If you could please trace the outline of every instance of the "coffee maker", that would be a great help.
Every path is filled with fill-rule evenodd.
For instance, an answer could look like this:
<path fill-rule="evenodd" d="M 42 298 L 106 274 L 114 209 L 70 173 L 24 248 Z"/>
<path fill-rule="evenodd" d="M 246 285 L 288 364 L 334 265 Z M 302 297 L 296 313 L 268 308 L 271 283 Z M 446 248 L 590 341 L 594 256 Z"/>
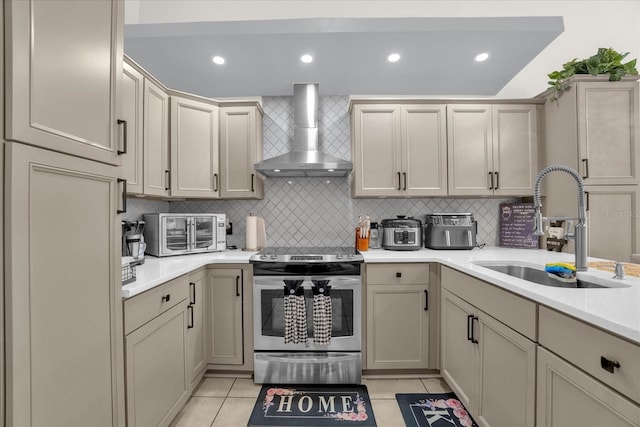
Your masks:
<path fill-rule="evenodd" d="M 122 257 L 128 256 L 133 258 L 133 261 L 129 264 L 133 266 L 144 264 L 144 256 L 146 245 L 144 241 L 143 232 L 145 225 L 145 221 L 122 221 Z"/>

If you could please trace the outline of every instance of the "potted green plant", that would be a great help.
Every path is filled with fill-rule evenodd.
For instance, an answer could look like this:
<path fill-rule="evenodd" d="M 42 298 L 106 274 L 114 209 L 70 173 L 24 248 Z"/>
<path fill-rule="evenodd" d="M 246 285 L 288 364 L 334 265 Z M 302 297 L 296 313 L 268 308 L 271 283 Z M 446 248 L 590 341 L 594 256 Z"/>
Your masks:
<path fill-rule="evenodd" d="M 593 75 L 604 74 L 609 74 L 609 81 L 620 81 L 623 76 L 628 75 L 639 75 L 636 66 L 636 58 L 623 64 L 623 60 L 629 53 L 620 53 L 611 48 L 599 48 L 596 54 L 587 59 L 579 60 L 575 58 L 564 64 L 561 70 L 554 71 L 548 74 L 550 87 L 556 94 L 550 99 L 555 102 L 562 92 L 568 88 L 567 79 L 572 76 L 578 74 L 589 74 Z"/>

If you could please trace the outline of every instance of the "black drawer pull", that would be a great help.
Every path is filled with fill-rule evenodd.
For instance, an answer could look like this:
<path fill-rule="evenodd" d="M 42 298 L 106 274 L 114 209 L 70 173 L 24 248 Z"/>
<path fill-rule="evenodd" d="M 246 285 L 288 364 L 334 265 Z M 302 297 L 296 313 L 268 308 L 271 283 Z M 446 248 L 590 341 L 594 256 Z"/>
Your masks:
<path fill-rule="evenodd" d="M 610 360 L 603 356 L 601 356 L 601 367 L 605 370 L 611 373 L 614 373 L 615 368 L 619 369 L 621 366 L 619 362 L 618 361 Z"/>
<path fill-rule="evenodd" d="M 495 184 L 495 188 L 493 189 L 498 190 L 499 188 L 499 172 L 494 172 L 495 176 L 496 183 Z"/>
<path fill-rule="evenodd" d="M 471 314 L 467 316 L 467 339 L 468 341 L 472 341 L 473 340 L 473 336 L 472 325 L 471 324 L 474 316 Z"/>
<path fill-rule="evenodd" d="M 488 172 L 488 174 L 490 178 L 490 185 L 489 189 L 492 190 L 494 189 L 494 181 L 493 174 L 492 172 Z"/>
<path fill-rule="evenodd" d="M 162 295 L 162 299 L 161 297 L 162 302 L 169 302 L 170 300 L 170 294 L 168 294 L 163 296 Z"/>
<path fill-rule="evenodd" d="M 425 296 L 425 305 L 424 310 L 427 311 L 428 311 L 429 299 L 428 289 L 427 291 L 426 289 L 424 290 Z"/>
<path fill-rule="evenodd" d="M 239 282 L 240 276 L 237 276 L 236 279 L 236 296 L 240 297 Z"/>
<path fill-rule="evenodd" d="M 189 322 L 187 326 L 188 329 L 190 329 L 194 327 L 194 312 L 193 305 L 190 305 L 186 308 L 188 308 L 190 314 L 189 317 Z"/>
<path fill-rule="evenodd" d="M 398 187 L 397 190 L 400 191 L 401 189 L 401 173 L 399 172 L 397 172 L 398 183 Z"/>
<path fill-rule="evenodd" d="M 255 176 L 255 174 L 251 174 L 251 192 L 255 192 L 254 182 Z"/>
<path fill-rule="evenodd" d="M 396 272 L 396 278 L 400 278 L 402 277 L 402 273 L 400 272 Z"/>

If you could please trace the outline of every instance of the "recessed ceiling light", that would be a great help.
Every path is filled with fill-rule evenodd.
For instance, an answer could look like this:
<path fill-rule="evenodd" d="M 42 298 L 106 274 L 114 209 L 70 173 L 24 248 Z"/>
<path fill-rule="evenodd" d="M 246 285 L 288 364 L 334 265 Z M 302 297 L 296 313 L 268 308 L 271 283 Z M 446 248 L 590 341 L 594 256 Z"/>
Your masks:
<path fill-rule="evenodd" d="M 225 63 L 225 59 L 223 57 L 219 56 L 214 56 L 212 59 L 213 62 L 218 65 L 221 65 Z"/>
<path fill-rule="evenodd" d="M 280 169 L 275 169 L 272 171 L 276 172 L 280 172 Z"/>
<path fill-rule="evenodd" d="M 488 59 L 489 55 L 488 53 L 484 52 L 479 54 L 475 57 L 475 61 L 480 62 L 482 62 Z"/>
<path fill-rule="evenodd" d="M 313 56 L 309 55 L 310 54 L 305 54 L 301 56 L 300 59 L 303 63 L 311 63 L 313 60 Z"/>
<path fill-rule="evenodd" d="M 397 53 L 393 53 L 389 55 L 387 59 L 390 62 L 395 62 L 399 61 L 400 57 L 401 56 Z"/>

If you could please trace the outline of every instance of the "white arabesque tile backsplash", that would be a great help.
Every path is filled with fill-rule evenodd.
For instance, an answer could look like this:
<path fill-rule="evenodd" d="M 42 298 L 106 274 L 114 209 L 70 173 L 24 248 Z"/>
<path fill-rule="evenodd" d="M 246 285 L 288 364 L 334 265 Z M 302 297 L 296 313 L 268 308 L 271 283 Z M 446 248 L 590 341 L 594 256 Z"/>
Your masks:
<path fill-rule="evenodd" d="M 161 202 L 133 198 L 129 200 L 127 219 L 136 219 L 135 214 L 168 211 L 172 212 L 217 213 L 226 213 L 233 224 L 233 235 L 228 236 L 228 244 L 243 248 L 245 241 L 245 224 L 248 213 L 255 213 L 266 220 L 268 246 L 348 246 L 354 244 L 354 230 L 358 215 L 368 214 L 376 221 L 402 214 L 419 218 L 427 213 L 440 212 L 472 212 L 478 222 L 477 242 L 493 246 L 498 244 L 499 225 L 498 216 L 500 203 L 513 202 L 519 199 L 465 199 L 455 198 L 387 199 L 352 199 L 350 193 L 350 178 L 266 178 L 265 183 L 265 195 L 263 200 L 196 200 Z M 332 155 L 350 160 L 350 124 L 348 110 L 349 98 L 345 96 L 325 96 L 320 98 L 319 119 L 320 149 Z M 293 134 L 293 106 L 292 97 L 263 97 L 264 119 L 264 159 L 288 152 Z"/>

